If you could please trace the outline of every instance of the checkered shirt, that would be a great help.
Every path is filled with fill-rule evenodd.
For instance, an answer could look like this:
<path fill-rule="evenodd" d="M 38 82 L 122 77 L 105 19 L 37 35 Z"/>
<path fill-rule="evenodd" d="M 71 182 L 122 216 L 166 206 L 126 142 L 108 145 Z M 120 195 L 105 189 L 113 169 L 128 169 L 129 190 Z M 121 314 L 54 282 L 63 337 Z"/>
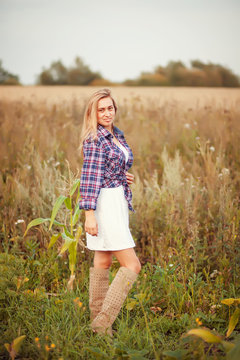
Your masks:
<path fill-rule="evenodd" d="M 128 160 L 126 163 L 124 153 L 113 141 L 113 135 L 102 125 L 98 124 L 97 129 L 98 138 L 95 142 L 89 138 L 83 142 L 83 149 L 84 159 L 81 173 L 80 184 L 80 193 L 81 197 L 78 208 L 87 210 L 91 209 L 95 210 L 97 205 L 97 201 L 101 188 L 114 188 L 123 185 L 125 198 L 128 202 L 128 207 L 131 211 L 135 212 L 132 206 L 132 193 L 126 178 L 126 171 L 132 166 L 133 160 L 133 154 L 125 139 L 123 132 L 115 126 L 113 126 L 114 134 L 118 140 L 128 151 Z"/>

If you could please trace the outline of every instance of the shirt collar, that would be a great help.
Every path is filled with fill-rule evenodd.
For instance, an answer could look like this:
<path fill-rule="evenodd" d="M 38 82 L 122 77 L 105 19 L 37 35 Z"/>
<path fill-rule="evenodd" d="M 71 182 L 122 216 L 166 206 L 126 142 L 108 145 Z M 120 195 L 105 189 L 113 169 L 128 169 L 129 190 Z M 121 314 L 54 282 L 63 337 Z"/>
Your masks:
<path fill-rule="evenodd" d="M 112 137 L 114 136 L 105 128 L 105 127 L 100 124 L 98 124 L 97 127 L 100 133 L 105 137 L 109 136 Z M 123 132 L 118 128 L 114 125 L 113 126 L 114 134 L 119 135 L 123 135 Z"/>

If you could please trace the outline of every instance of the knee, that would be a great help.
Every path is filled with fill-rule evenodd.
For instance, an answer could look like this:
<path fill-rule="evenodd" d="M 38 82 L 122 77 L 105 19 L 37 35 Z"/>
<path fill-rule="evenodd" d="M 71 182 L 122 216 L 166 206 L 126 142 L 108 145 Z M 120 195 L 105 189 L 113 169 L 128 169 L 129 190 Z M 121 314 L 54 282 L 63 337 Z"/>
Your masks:
<path fill-rule="evenodd" d="M 140 273 L 141 269 L 141 264 L 138 258 L 137 260 L 127 265 L 126 267 L 138 274 Z"/>
<path fill-rule="evenodd" d="M 111 267 L 112 263 L 112 259 L 101 259 L 97 258 L 96 260 L 94 257 L 94 267 L 99 268 L 107 269 Z"/>

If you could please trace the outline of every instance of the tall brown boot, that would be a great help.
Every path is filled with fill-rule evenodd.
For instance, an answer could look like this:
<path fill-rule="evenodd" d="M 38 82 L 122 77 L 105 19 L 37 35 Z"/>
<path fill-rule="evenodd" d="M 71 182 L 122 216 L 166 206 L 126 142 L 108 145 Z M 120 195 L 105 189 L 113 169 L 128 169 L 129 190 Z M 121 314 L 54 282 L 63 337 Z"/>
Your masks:
<path fill-rule="evenodd" d="M 101 310 L 104 299 L 109 288 L 109 269 L 90 267 L 89 276 L 89 299 L 90 319 L 91 321 L 96 317 Z"/>
<path fill-rule="evenodd" d="M 111 331 L 111 326 L 115 320 L 128 294 L 128 293 L 136 279 L 138 274 L 131 270 L 125 267 L 120 267 L 117 273 L 108 290 L 100 312 L 92 322 L 91 325 L 92 330 L 97 332 L 101 334 L 106 334 L 112 336 Z"/>

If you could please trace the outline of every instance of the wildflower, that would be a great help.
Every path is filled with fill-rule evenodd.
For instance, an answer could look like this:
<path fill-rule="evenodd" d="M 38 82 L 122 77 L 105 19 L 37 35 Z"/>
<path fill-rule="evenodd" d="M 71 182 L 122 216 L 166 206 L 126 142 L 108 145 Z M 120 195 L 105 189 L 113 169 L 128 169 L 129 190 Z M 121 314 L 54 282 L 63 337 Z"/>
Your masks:
<path fill-rule="evenodd" d="M 80 297 L 77 297 L 72 301 L 77 302 L 78 302 L 79 298 Z"/>
<path fill-rule="evenodd" d="M 169 267 L 173 267 L 173 264 L 169 264 Z"/>
<path fill-rule="evenodd" d="M 37 336 L 35 339 L 36 344 L 38 341 L 39 343 L 39 338 Z"/>
<path fill-rule="evenodd" d="M 31 169 L 31 165 L 27 164 L 25 164 L 24 167 L 29 170 Z"/>
<path fill-rule="evenodd" d="M 214 271 L 210 274 L 210 278 L 213 278 L 217 276 L 218 272 L 218 270 L 214 269 L 216 270 L 212 270 Z"/>
<path fill-rule="evenodd" d="M 222 172 L 224 175 L 228 175 L 230 173 L 229 169 L 225 168 L 224 169 L 223 167 Z"/>
<path fill-rule="evenodd" d="M 81 301 L 77 301 L 79 302 L 77 303 L 80 308 L 81 308 L 83 304 L 82 303 Z"/>
<path fill-rule="evenodd" d="M 198 325 L 202 325 L 202 323 L 199 318 L 196 318 L 195 321 L 196 321 Z"/>
<path fill-rule="evenodd" d="M 189 123 L 185 123 L 184 126 L 186 129 L 190 129 L 190 124 Z"/>
<path fill-rule="evenodd" d="M 20 223 L 24 223 L 25 221 L 23 219 L 19 219 L 15 222 L 15 226 L 16 225 Z"/>
<path fill-rule="evenodd" d="M 209 150 L 213 152 L 215 151 L 215 147 L 214 146 L 210 146 Z"/>
<path fill-rule="evenodd" d="M 52 343 L 51 346 L 51 348 L 55 348 L 56 347 L 54 343 Z"/>
<path fill-rule="evenodd" d="M 51 348 L 47 345 L 45 345 L 46 352 L 47 351 L 51 350 L 49 349 Z"/>
<path fill-rule="evenodd" d="M 48 336 L 47 334 L 45 337 L 45 338 L 47 341 L 49 337 Z"/>

